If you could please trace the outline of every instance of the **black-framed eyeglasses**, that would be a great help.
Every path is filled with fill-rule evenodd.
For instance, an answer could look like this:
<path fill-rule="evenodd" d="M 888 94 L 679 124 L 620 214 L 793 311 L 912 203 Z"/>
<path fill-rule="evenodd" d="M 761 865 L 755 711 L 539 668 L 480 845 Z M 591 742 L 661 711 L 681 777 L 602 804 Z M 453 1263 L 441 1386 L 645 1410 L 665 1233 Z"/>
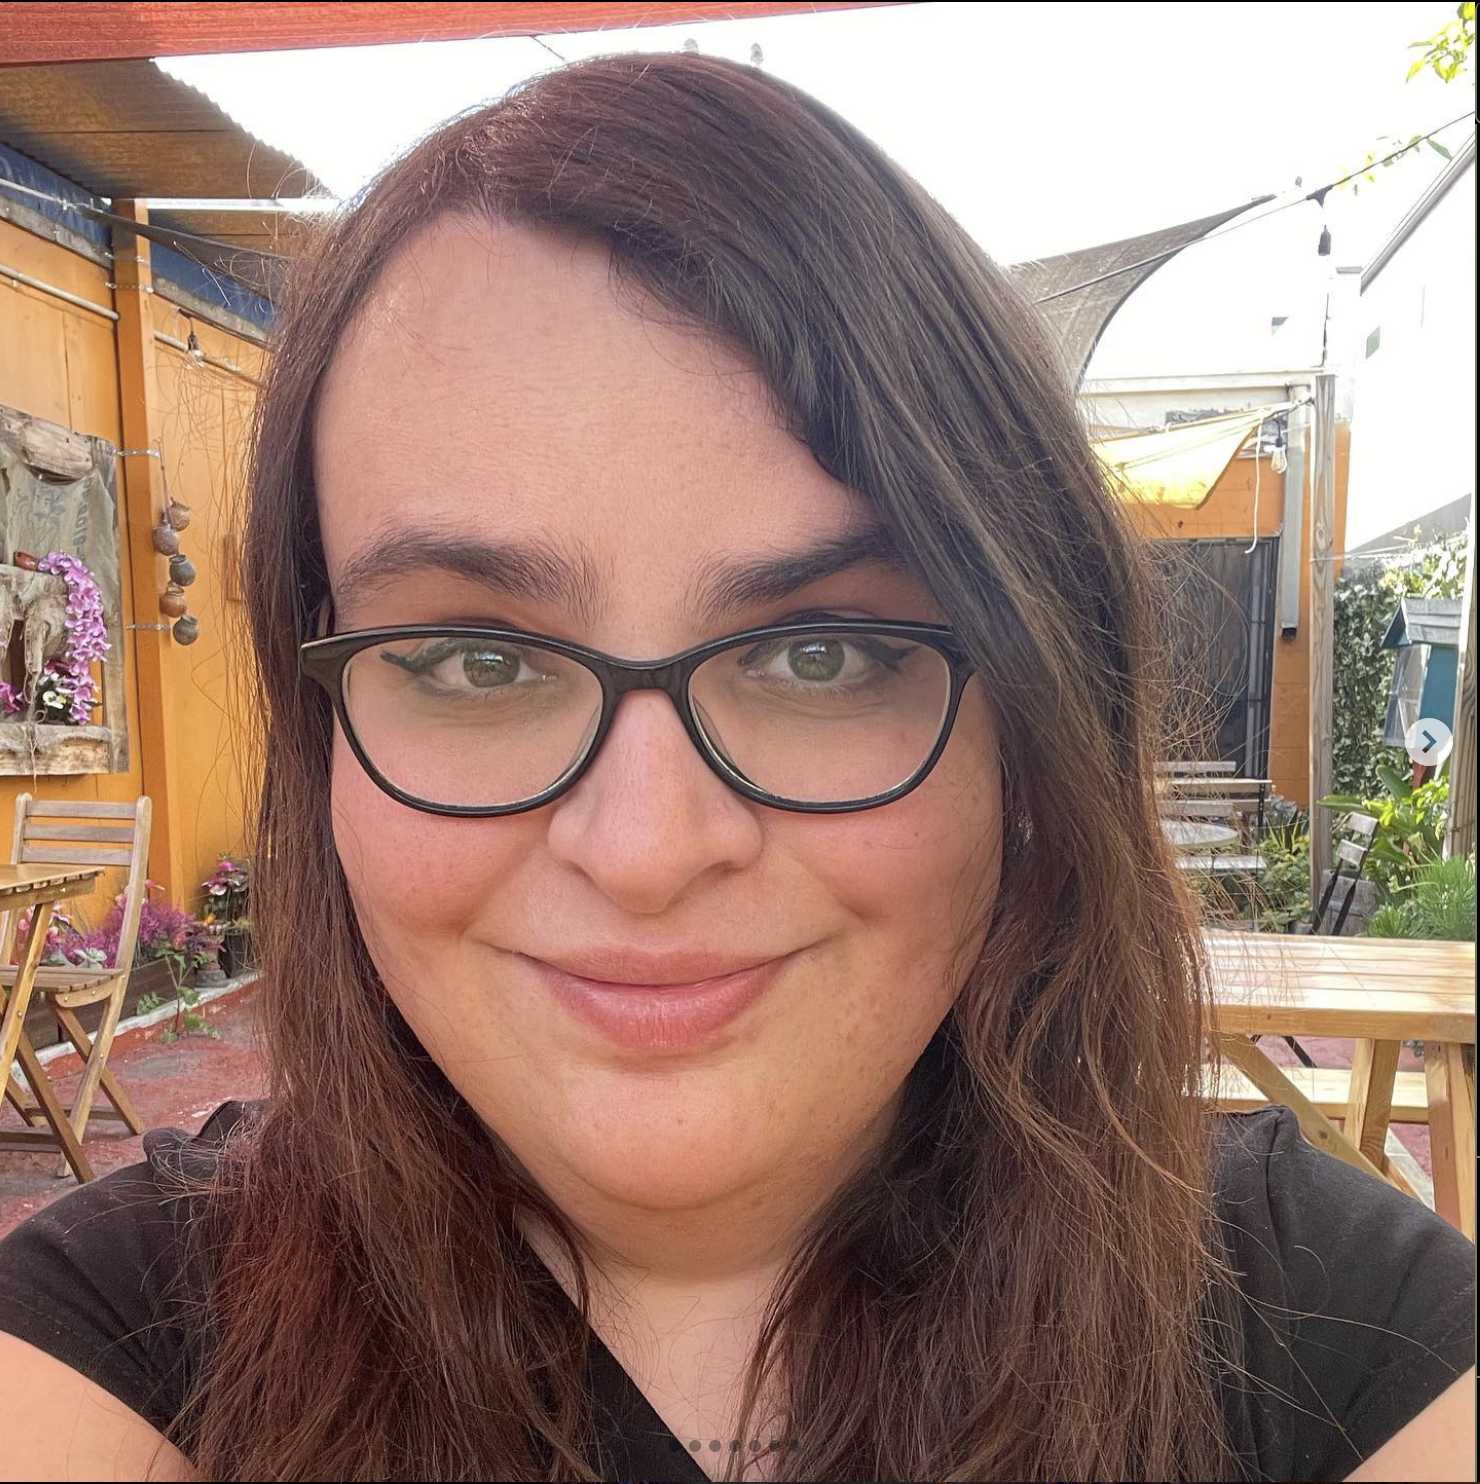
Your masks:
<path fill-rule="evenodd" d="M 552 802 L 575 784 L 595 759 L 623 697 L 636 690 L 659 690 L 669 695 L 695 747 L 716 774 L 739 793 L 762 804 L 796 812 L 839 813 L 875 808 L 902 797 L 923 782 L 943 752 L 972 668 L 952 631 L 936 624 L 826 619 L 753 628 L 712 640 L 653 664 L 631 662 L 552 637 L 502 628 L 456 625 L 398 626 L 308 640 L 300 646 L 301 671 L 327 691 L 344 734 L 361 765 L 380 789 L 410 807 L 435 814 L 484 817 L 519 813 Z"/>

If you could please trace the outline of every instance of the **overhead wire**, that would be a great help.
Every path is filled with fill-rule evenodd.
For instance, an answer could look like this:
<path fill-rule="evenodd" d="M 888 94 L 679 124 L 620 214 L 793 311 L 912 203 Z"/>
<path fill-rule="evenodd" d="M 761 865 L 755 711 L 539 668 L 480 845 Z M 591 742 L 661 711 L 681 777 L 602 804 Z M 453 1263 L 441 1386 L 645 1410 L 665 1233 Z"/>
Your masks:
<path fill-rule="evenodd" d="M 1245 216 L 1191 241 L 1102 273 L 1035 299 L 1035 303 L 1042 304 L 1097 285 L 1112 278 L 1156 264 L 1197 244 L 1220 240 L 1235 231 L 1266 220 L 1295 206 L 1311 202 L 1322 205 L 1327 194 L 1378 167 L 1389 163 L 1457 124 L 1473 119 L 1474 115 L 1467 112 L 1414 139 L 1388 155 L 1325 185 L 1286 200 L 1257 216 Z M 1250 208 L 1278 198 L 1274 196 L 1263 196 L 1250 201 Z"/>

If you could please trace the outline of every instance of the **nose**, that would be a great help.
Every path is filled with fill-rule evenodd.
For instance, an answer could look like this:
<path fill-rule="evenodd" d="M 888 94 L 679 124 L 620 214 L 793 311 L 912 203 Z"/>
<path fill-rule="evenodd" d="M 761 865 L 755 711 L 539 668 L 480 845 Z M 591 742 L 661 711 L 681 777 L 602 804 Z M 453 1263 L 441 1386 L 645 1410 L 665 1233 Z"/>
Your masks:
<path fill-rule="evenodd" d="M 546 841 L 555 857 L 581 871 L 617 906 L 636 915 L 658 915 L 678 903 L 695 883 L 715 873 L 742 868 L 755 860 L 762 847 L 761 807 L 742 798 L 719 779 L 696 750 L 670 698 L 656 691 L 631 692 L 621 702 L 597 757 L 577 785 L 552 805 Z"/>

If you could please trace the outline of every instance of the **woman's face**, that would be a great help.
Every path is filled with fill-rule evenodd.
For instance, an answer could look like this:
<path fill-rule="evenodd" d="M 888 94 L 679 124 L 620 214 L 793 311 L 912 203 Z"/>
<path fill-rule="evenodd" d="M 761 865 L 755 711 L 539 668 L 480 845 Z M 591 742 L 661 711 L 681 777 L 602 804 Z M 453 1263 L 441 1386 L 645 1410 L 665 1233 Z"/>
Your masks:
<path fill-rule="evenodd" d="M 999 778 L 993 719 L 973 680 L 942 758 L 924 783 L 900 801 L 865 812 L 829 816 L 781 812 L 735 795 L 699 757 L 669 699 L 655 690 L 628 695 L 591 770 L 558 801 L 521 815 L 461 820 L 410 810 L 378 789 L 336 733 L 332 795 L 334 836 L 370 952 L 398 1009 L 462 1095 L 554 1198 L 677 1213 L 732 1201 L 770 1181 L 824 1180 L 875 1135 L 953 999 L 995 894 L 1000 857 Z M 604 246 L 459 219 L 422 231 L 390 264 L 341 347 L 325 385 L 316 427 L 316 480 L 338 632 L 405 623 L 478 622 L 554 635 L 630 659 L 658 659 L 725 633 L 823 610 L 841 617 L 943 622 L 925 588 L 887 560 L 871 559 L 772 600 L 708 611 L 720 570 L 806 552 L 877 524 L 868 503 L 828 476 L 776 420 L 762 380 L 710 337 L 616 302 Z M 718 1027 L 669 1040 L 615 1037 L 572 1010 L 543 964 L 635 983 L 666 983 L 766 962 L 763 992 Z M 495 564 L 423 565 L 417 540 L 428 535 L 477 546 L 539 548 L 546 572 L 570 572 L 574 592 L 541 598 L 497 585 Z"/>

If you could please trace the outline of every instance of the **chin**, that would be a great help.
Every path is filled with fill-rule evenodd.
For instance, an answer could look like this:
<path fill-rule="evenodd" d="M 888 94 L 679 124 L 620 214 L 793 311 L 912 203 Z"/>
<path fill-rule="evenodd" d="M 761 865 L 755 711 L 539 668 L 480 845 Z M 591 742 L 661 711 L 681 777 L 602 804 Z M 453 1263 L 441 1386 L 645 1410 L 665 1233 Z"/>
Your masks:
<path fill-rule="evenodd" d="M 698 1100 L 654 1100 L 639 1108 L 621 1106 L 616 1098 L 597 1099 L 551 1112 L 532 1133 L 541 1145 L 540 1162 L 553 1161 L 563 1178 L 573 1177 L 613 1201 L 651 1210 L 676 1210 L 700 1206 L 774 1175 L 788 1160 L 789 1151 L 782 1125 L 770 1125 L 762 1110 L 768 1099 L 747 1107 L 719 1108 L 713 1095 Z"/>

